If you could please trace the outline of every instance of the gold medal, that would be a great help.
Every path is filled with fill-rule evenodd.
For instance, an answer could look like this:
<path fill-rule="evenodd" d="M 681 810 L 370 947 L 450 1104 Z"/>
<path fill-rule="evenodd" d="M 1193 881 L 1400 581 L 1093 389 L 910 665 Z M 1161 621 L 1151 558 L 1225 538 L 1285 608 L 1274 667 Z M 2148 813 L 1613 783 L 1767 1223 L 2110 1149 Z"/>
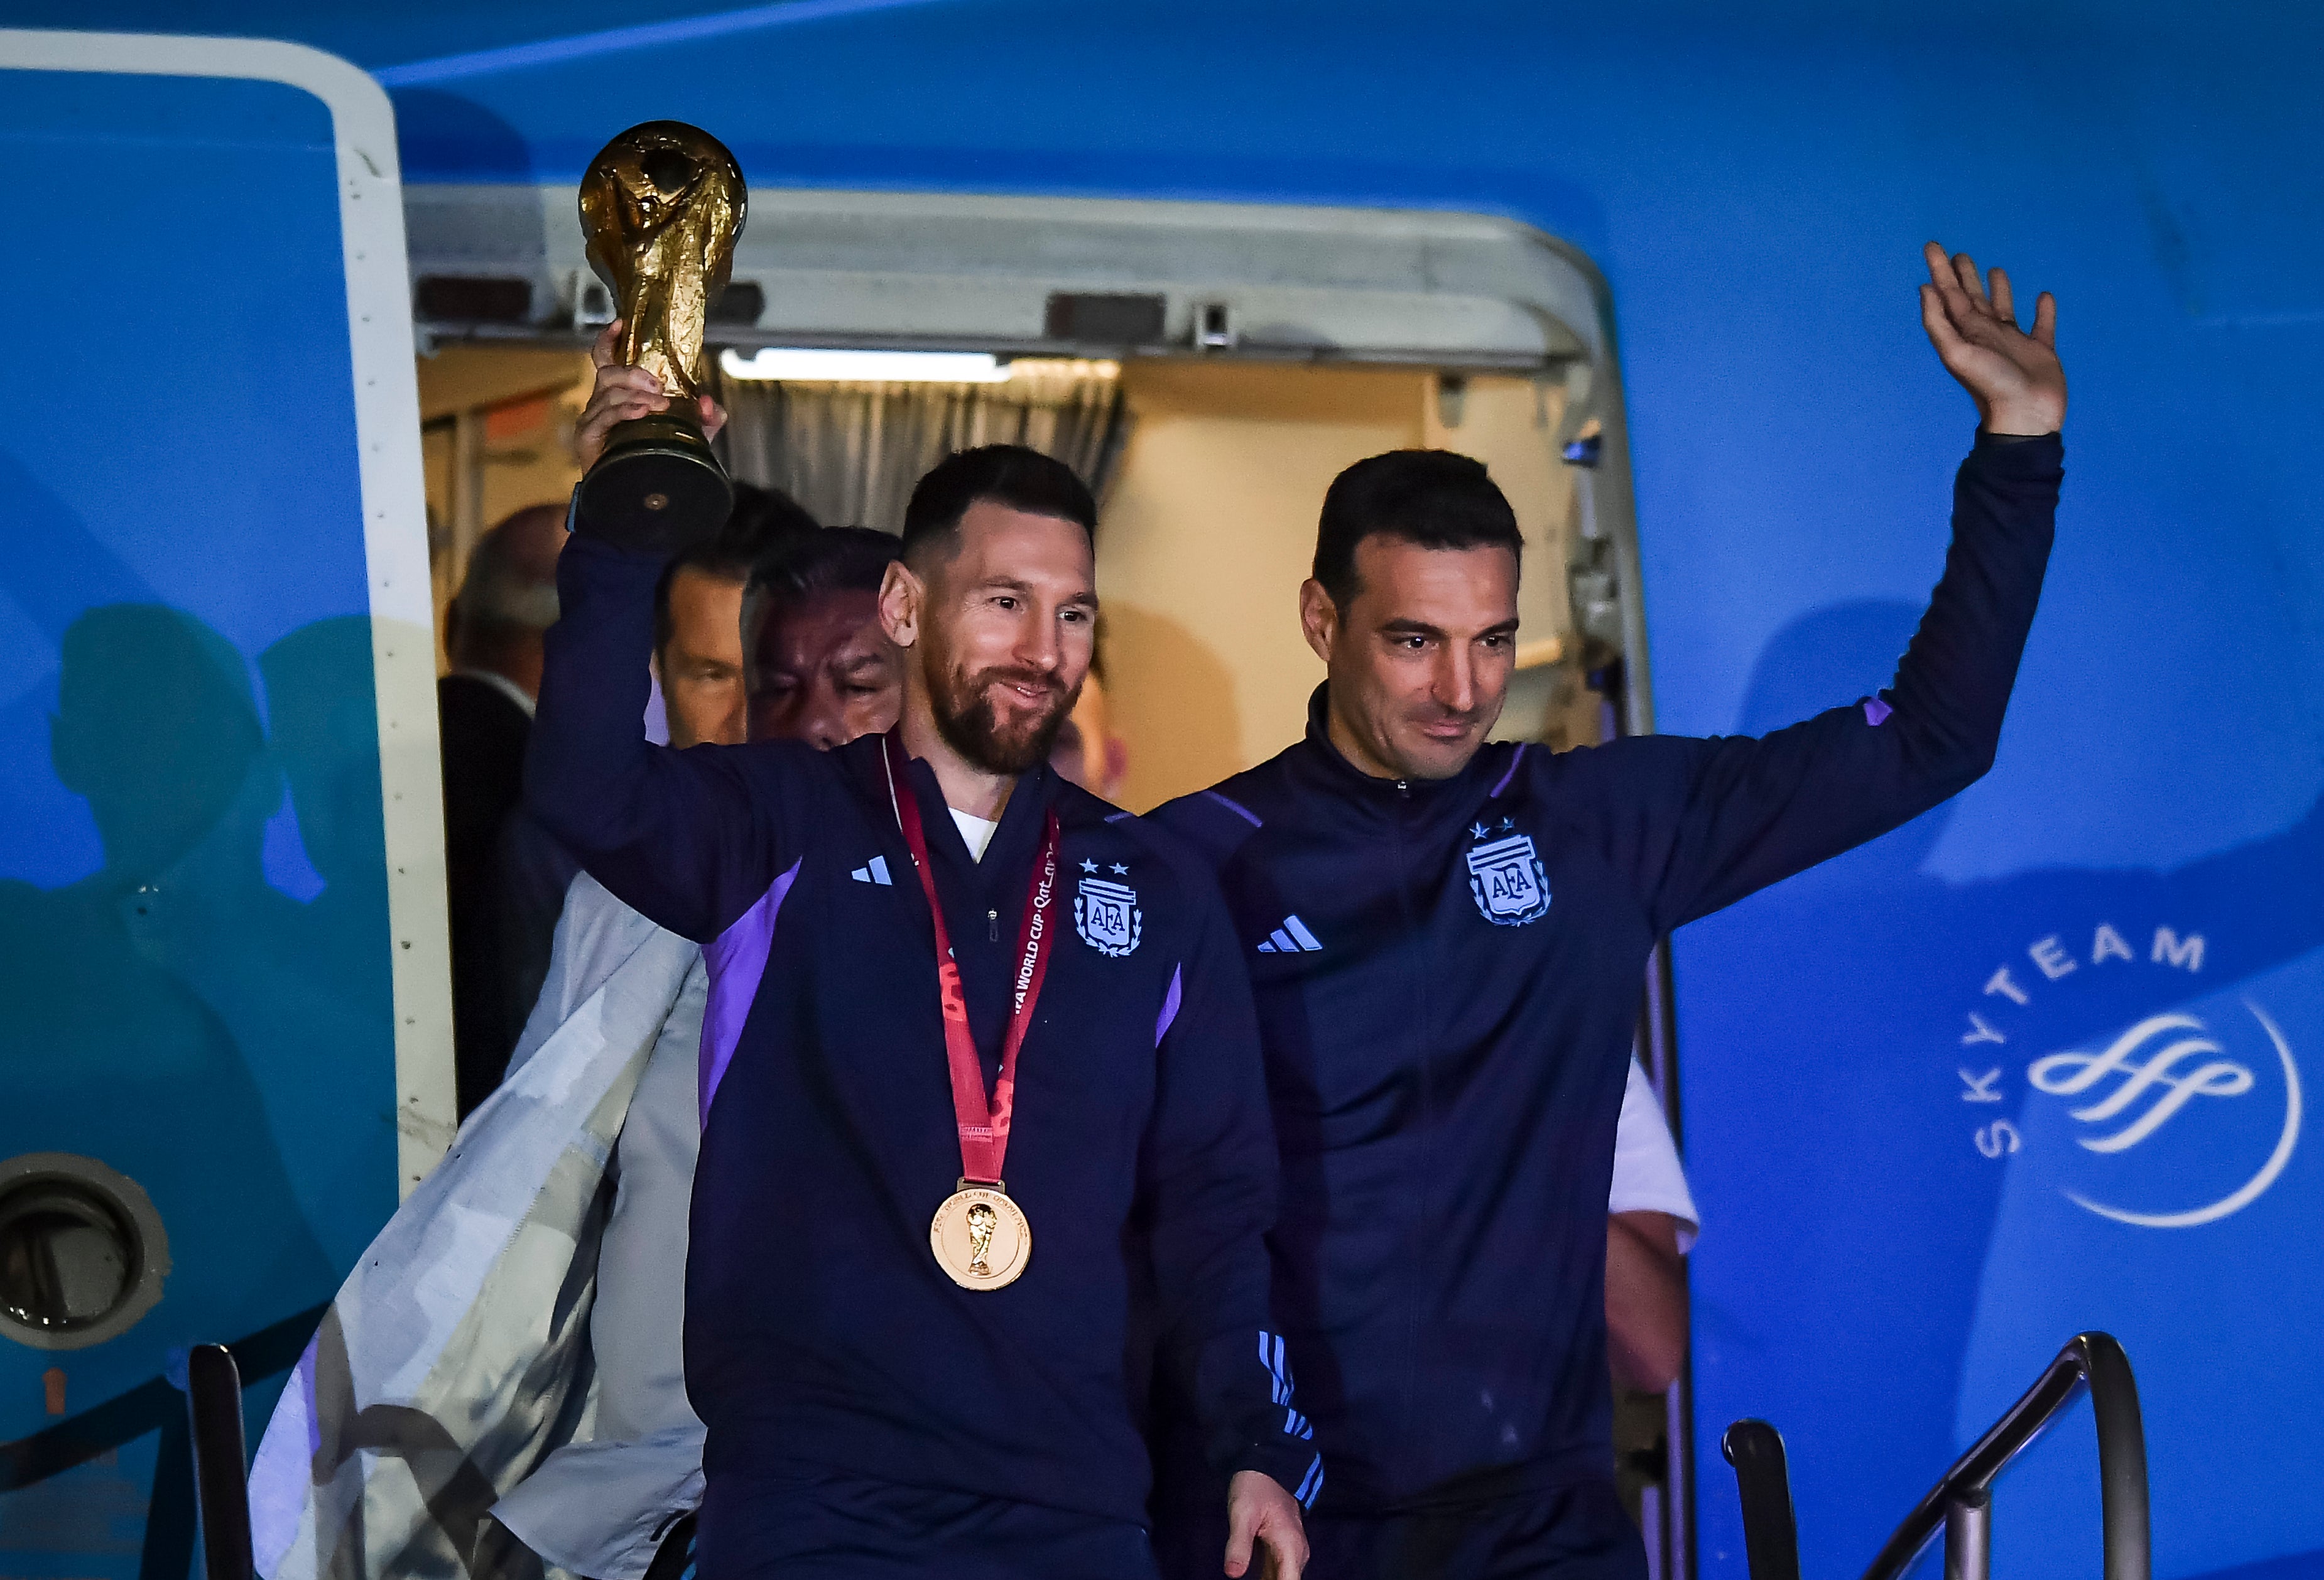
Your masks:
<path fill-rule="evenodd" d="M 1012 1119 L 1016 1067 L 1048 965 L 1049 914 L 1057 888 L 1061 826 L 1054 807 L 1046 812 L 1041 846 L 1028 881 L 1013 1009 L 1001 1050 L 998 1079 L 991 1092 L 969 1029 L 966 1008 L 899 730 L 891 730 L 882 742 L 891 798 L 928 907 L 937 968 L 938 997 L 963 1167 L 954 1192 L 940 1205 L 930 1225 L 933 1256 L 957 1285 L 971 1291 L 1000 1290 L 1016 1281 L 1030 1261 L 1030 1226 L 1000 1180 Z"/>
<path fill-rule="evenodd" d="M 940 1205 L 931 1224 L 930 1243 L 935 1257 L 949 1276 L 963 1288 L 980 1291 L 997 1290 L 1015 1281 L 1024 1272 L 1030 1256 L 1030 1230 L 1023 1213 L 998 1182 L 991 1186 L 973 1185 L 964 1179 L 958 1190 Z"/>

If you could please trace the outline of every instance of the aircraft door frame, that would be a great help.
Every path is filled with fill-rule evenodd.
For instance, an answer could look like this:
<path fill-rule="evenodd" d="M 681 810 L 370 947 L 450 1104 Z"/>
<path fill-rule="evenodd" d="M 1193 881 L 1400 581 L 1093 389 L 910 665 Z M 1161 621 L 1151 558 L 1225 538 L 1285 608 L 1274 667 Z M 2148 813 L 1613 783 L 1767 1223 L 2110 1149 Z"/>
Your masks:
<path fill-rule="evenodd" d="M 263 40 L 0 29 L 0 69 L 241 79 L 284 84 L 312 95 L 329 109 L 336 151 L 378 723 L 386 852 L 394 1025 L 398 1196 L 407 1195 L 448 1148 L 456 1122 L 454 1095 L 447 917 L 429 578 L 402 197 L 392 106 L 378 83 L 349 63 L 308 46 Z"/>

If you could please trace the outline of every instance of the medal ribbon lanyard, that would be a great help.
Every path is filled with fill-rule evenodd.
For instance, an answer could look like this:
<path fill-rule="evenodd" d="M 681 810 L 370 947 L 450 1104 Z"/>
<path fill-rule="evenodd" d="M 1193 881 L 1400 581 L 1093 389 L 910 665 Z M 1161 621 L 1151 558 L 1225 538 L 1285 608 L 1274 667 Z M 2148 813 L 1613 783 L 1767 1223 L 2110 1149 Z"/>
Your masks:
<path fill-rule="evenodd" d="M 899 827 L 909 848 L 932 917 L 941 1008 L 963 1166 L 963 1182 L 1000 1189 L 1011 1122 L 1016 1066 L 1047 974 L 1052 930 L 1049 912 L 1056 899 L 1061 831 L 1055 810 L 1047 813 L 1042 842 L 1029 878 L 1019 936 L 1019 964 L 1013 980 L 1014 999 L 997 1082 L 988 1100 L 981 1062 L 970 1032 L 959 969 L 936 885 L 923 822 L 897 730 L 883 739 L 883 752 Z"/>

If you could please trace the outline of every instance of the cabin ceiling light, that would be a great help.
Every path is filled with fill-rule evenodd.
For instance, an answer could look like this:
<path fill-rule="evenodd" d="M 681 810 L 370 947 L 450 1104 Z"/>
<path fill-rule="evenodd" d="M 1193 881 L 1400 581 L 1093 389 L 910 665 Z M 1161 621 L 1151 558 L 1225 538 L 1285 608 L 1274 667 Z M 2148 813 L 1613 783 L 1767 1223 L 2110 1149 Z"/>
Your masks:
<path fill-rule="evenodd" d="M 907 382 L 1000 383 L 1010 379 L 1010 369 L 990 354 L 764 347 L 747 357 L 731 348 L 721 353 L 721 368 L 727 377 L 742 380 L 833 382 Z"/>

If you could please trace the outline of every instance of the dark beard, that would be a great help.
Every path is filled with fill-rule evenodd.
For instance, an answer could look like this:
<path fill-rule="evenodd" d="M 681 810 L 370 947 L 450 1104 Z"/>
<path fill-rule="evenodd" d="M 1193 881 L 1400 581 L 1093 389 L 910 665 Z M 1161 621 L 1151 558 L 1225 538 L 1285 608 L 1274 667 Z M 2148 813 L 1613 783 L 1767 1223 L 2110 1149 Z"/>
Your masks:
<path fill-rule="evenodd" d="M 930 677 L 930 703 L 937 731 L 953 750 L 983 772 L 1014 777 L 1047 760 L 1056 738 L 1074 706 L 1074 694 L 1057 685 L 1051 675 L 1014 669 L 989 668 L 967 676 L 955 673 Z M 1001 734 L 989 692 L 994 684 L 1043 684 L 1051 688 L 1054 702 L 1048 712 L 1013 737 Z"/>

